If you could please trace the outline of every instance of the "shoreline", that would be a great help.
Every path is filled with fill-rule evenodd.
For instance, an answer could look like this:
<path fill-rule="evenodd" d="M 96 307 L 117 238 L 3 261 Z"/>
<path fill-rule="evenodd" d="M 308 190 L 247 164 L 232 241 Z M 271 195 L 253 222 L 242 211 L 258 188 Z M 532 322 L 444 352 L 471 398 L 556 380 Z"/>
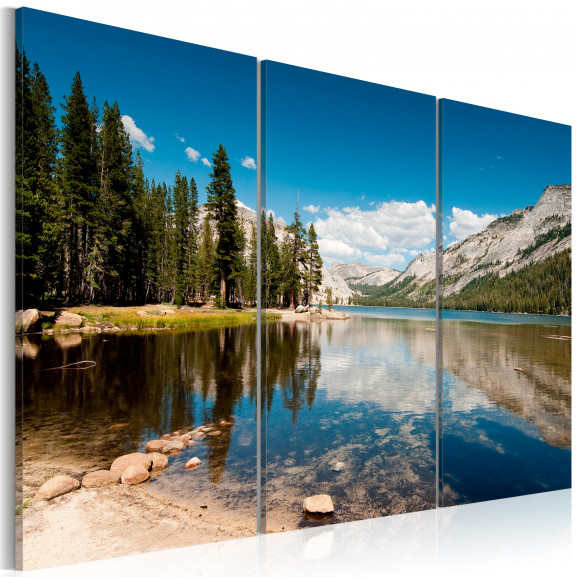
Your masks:
<path fill-rule="evenodd" d="M 23 569 L 29 570 L 127 555 L 247 537 L 256 535 L 256 517 L 252 519 L 241 511 L 230 511 L 212 502 L 206 509 L 198 504 L 168 498 L 152 489 L 150 483 L 132 486 L 120 484 L 92 489 L 81 488 L 49 501 L 34 501 L 35 492 L 48 476 L 64 474 L 77 478 L 85 473 L 78 466 L 61 464 L 40 460 L 24 461 L 21 468 L 23 509 L 16 517 L 16 549 L 22 551 Z"/>

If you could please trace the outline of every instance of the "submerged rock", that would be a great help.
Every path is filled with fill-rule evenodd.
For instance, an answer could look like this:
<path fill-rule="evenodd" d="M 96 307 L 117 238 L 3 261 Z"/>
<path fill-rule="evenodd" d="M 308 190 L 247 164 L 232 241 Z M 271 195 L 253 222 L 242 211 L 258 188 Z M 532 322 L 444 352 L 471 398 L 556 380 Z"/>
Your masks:
<path fill-rule="evenodd" d="M 222 431 L 218 430 L 213 430 L 215 431 L 208 432 L 207 435 L 213 437 L 219 436 L 222 435 Z"/>
<path fill-rule="evenodd" d="M 332 515 L 334 512 L 334 505 L 330 496 L 326 494 L 319 494 L 304 499 L 303 508 L 304 513 L 311 515 L 323 516 Z"/>
<path fill-rule="evenodd" d="M 338 462 L 332 467 L 332 471 L 339 472 L 346 468 L 346 466 L 344 462 Z"/>
<path fill-rule="evenodd" d="M 122 484 L 132 485 L 139 484 L 145 481 L 150 477 L 148 469 L 138 464 L 133 464 L 128 467 L 123 473 L 121 477 Z"/>
<path fill-rule="evenodd" d="M 50 500 L 70 492 L 80 487 L 80 483 L 78 480 L 66 475 L 58 475 L 47 481 L 39 488 L 35 495 L 35 500 Z"/>
<path fill-rule="evenodd" d="M 99 470 L 86 474 L 82 480 L 82 486 L 85 488 L 96 488 L 120 483 L 121 476 L 119 473 L 106 470 Z"/>

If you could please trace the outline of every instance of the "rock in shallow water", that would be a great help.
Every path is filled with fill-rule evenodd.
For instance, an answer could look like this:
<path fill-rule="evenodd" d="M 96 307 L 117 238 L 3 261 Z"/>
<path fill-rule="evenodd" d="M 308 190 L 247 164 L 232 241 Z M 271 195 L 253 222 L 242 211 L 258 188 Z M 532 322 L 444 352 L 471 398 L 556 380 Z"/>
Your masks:
<path fill-rule="evenodd" d="M 47 481 L 39 488 L 35 495 L 35 500 L 50 500 L 54 498 L 65 494 L 79 488 L 81 483 L 78 480 L 66 475 L 59 475 Z"/>
<path fill-rule="evenodd" d="M 344 462 L 338 462 L 332 467 L 332 471 L 339 472 L 346 468 L 346 466 Z"/>
<path fill-rule="evenodd" d="M 145 449 L 147 453 L 158 452 L 162 451 L 163 448 L 168 444 L 168 440 L 164 440 L 160 439 L 162 440 L 152 440 L 147 443 Z"/>
<path fill-rule="evenodd" d="M 169 464 L 169 460 L 167 456 L 163 454 L 157 452 L 153 452 L 149 454 L 152 460 L 152 465 L 151 470 L 159 470 L 166 469 Z"/>
<path fill-rule="evenodd" d="M 303 510 L 306 514 L 323 516 L 328 515 L 332 515 L 334 512 L 334 505 L 330 496 L 325 494 L 320 494 L 305 498 L 303 505 Z"/>
<path fill-rule="evenodd" d="M 193 457 L 185 464 L 185 468 L 187 469 L 191 469 L 196 467 L 201 464 L 201 460 L 197 457 Z"/>

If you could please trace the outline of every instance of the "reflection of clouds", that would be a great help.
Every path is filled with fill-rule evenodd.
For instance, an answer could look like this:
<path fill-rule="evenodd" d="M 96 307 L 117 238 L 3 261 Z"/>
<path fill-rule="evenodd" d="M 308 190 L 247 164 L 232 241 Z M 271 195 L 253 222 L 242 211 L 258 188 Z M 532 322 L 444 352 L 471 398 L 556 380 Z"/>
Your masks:
<path fill-rule="evenodd" d="M 327 400 L 340 400 L 350 403 L 368 402 L 385 411 L 418 413 L 433 412 L 435 408 L 435 334 L 425 330 L 425 324 L 413 321 L 385 319 L 372 320 L 353 318 L 348 321 L 324 325 L 319 340 L 322 351 L 322 370 L 317 390 L 324 390 Z"/>

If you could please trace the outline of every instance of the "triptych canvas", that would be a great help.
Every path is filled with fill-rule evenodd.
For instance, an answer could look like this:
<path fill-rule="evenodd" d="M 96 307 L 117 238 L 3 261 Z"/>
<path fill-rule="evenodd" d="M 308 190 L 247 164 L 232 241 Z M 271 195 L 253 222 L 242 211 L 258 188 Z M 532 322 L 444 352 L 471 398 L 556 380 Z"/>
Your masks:
<path fill-rule="evenodd" d="M 16 16 L 16 288 L 17 564 L 30 569 L 352 521 L 569 488 L 571 483 L 571 242 L 570 127 L 426 95 L 22 8 Z"/>

